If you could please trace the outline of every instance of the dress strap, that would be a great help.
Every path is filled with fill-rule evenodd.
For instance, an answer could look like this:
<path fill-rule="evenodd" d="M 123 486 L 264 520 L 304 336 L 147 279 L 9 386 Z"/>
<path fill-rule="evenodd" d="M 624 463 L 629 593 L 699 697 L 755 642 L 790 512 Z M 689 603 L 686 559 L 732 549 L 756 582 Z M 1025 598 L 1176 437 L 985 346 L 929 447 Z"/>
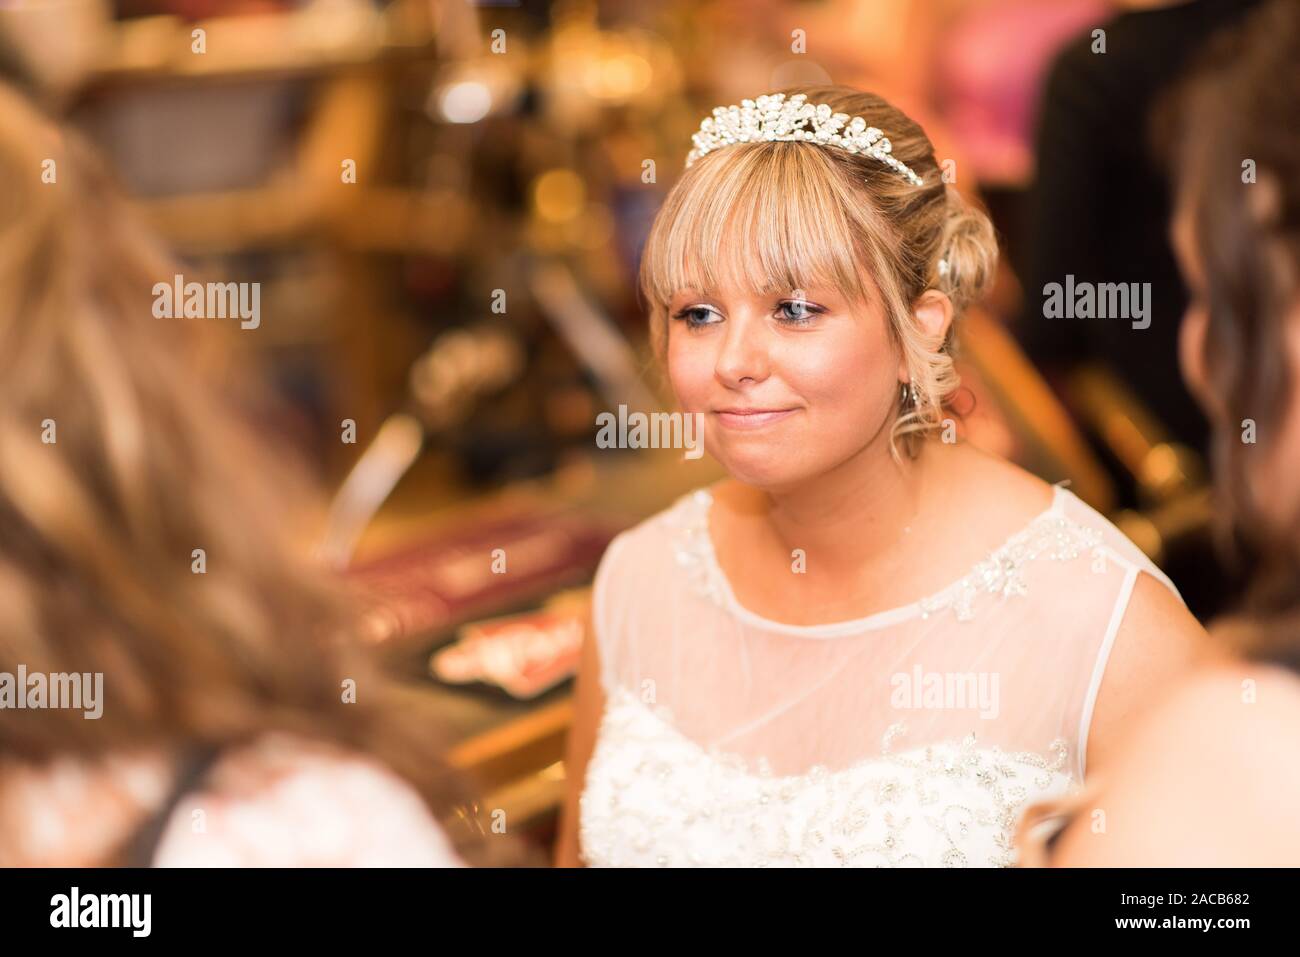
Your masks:
<path fill-rule="evenodd" d="M 120 857 L 121 866 L 146 868 L 151 867 L 167 826 L 175 810 L 185 795 L 196 790 L 222 752 L 219 746 L 204 745 L 190 749 L 182 760 L 180 769 L 168 795 L 160 807 L 141 824 L 123 846 Z"/>

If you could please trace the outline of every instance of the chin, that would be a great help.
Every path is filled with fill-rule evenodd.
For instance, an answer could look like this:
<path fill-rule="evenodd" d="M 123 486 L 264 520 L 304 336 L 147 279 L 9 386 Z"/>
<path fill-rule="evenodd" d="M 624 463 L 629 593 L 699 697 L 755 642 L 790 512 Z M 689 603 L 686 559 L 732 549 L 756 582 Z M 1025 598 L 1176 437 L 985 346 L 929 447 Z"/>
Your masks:
<path fill-rule="evenodd" d="M 809 466 L 800 452 L 787 445 L 760 446 L 756 443 L 748 443 L 749 447 L 720 449 L 713 452 L 714 457 L 721 463 L 731 477 L 742 484 L 765 491 L 775 492 L 795 486 L 815 476 L 819 470 Z"/>

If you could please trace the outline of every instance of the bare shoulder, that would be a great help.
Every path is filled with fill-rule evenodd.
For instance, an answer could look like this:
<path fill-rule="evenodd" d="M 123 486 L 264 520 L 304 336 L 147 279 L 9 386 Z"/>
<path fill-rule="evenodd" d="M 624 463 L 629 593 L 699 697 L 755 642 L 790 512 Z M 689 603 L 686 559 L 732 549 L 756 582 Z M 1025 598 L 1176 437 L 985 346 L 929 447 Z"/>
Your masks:
<path fill-rule="evenodd" d="M 1174 642 L 1186 650 L 1178 656 L 1188 661 L 1208 655 L 1205 629 L 1189 610 L 1179 596 L 1164 583 L 1151 574 L 1137 574 L 1119 632 L 1127 645 L 1138 646 Z"/>
<path fill-rule="evenodd" d="M 1136 577 L 1106 664 L 1103 681 L 1098 693 L 1087 742 L 1086 764 L 1089 769 L 1096 770 L 1109 764 L 1116 749 L 1130 734 L 1132 722 L 1151 704 L 1159 689 L 1168 688 L 1208 654 L 1205 630 L 1182 602 L 1165 584 L 1149 574 L 1139 573 Z"/>
<path fill-rule="evenodd" d="M 1079 819 L 1061 839 L 1058 863 L 1068 866 L 1275 866 L 1300 864 L 1300 836 L 1294 828 L 1294 808 L 1300 801 L 1300 742 L 1293 731 L 1300 720 L 1300 677 L 1277 666 L 1235 659 L 1204 661 L 1174 683 L 1129 730 L 1106 771 L 1090 820 Z"/>
<path fill-rule="evenodd" d="M 964 506 L 967 513 L 985 516 L 991 525 L 1009 529 L 1026 522 L 1047 509 L 1052 503 L 1055 492 L 1052 485 L 1017 465 L 967 443 L 945 446 L 941 443 L 931 443 L 965 491 L 963 497 L 969 496 Z"/>

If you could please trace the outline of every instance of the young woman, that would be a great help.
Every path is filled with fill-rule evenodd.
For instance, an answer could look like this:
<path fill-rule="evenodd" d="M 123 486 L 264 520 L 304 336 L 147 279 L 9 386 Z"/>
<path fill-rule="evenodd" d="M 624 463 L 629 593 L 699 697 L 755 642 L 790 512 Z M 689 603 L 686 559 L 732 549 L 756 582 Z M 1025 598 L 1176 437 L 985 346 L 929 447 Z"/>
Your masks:
<path fill-rule="evenodd" d="M 284 521 L 290 475 L 232 412 L 229 391 L 219 394 L 195 340 L 209 340 L 195 320 L 155 318 L 150 290 L 179 271 L 135 220 L 85 147 L 0 84 L 0 172 L 6 185 L 0 207 L 0 705 L 0 865 L 397 865 L 455 866 L 505 857 L 508 842 L 444 833 L 437 821 L 473 798 L 440 761 L 438 718 L 416 700 L 400 700 L 360 647 L 355 617 L 337 588 L 301 561 Z M 88 675 L 75 708 L 17 708 L 54 675 Z M 204 549 L 205 568 L 196 568 L 194 549 Z"/>
<path fill-rule="evenodd" d="M 641 268 L 653 339 L 683 411 L 703 415 L 707 447 L 731 474 L 615 539 L 601 563 L 594 589 L 594 638 L 584 652 L 568 763 L 571 785 L 556 862 L 601 865 L 1005 865 L 1013 863 L 1012 831 L 1027 802 L 1071 791 L 1090 769 L 1106 764 L 1132 711 L 1187 660 L 1200 630 L 1166 577 L 1107 521 L 1073 494 L 951 439 L 955 321 L 986 284 L 995 264 L 990 222 L 944 183 L 931 143 L 915 123 L 879 97 L 839 86 L 792 90 L 713 111 L 651 230 Z"/>
<path fill-rule="evenodd" d="M 1227 535 L 1253 563 L 1252 583 L 1244 609 L 1211 629 L 1223 653 L 1169 685 L 1143 722 L 1138 723 L 1103 774 L 1071 802 L 1046 805 L 1025 818 L 1025 861 L 1074 866 L 1298 866 L 1300 857 L 1296 810 L 1300 802 L 1300 460 L 1300 134 L 1295 115 L 1300 88 L 1300 7 L 1287 0 L 1256 11 L 1241 31 L 1227 35 L 1180 91 L 1168 115 L 1178 194 L 1172 238 L 1192 299 L 1182 327 L 1181 358 L 1187 380 L 1212 421 L 1217 484 Z"/>

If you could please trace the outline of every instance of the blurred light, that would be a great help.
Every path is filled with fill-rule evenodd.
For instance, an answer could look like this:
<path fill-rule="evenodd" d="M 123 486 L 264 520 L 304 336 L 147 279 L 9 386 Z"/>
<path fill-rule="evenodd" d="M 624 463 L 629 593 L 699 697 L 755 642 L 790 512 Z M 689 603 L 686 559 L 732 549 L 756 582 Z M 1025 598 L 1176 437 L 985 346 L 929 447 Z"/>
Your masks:
<path fill-rule="evenodd" d="M 440 113 L 448 121 L 454 123 L 475 123 L 487 115 L 492 108 L 492 94 L 484 83 L 477 81 L 461 81 L 449 85 L 441 91 L 439 102 Z"/>
<path fill-rule="evenodd" d="M 772 71 L 767 85 L 768 89 L 781 89 L 794 86 L 832 85 L 834 81 L 827 69 L 816 61 L 804 56 L 799 56 L 783 62 Z"/>
<path fill-rule="evenodd" d="M 490 115 L 507 113 L 513 109 L 523 94 L 526 78 L 515 62 L 506 62 L 502 56 L 485 55 L 476 59 L 459 61 L 440 68 L 431 80 L 424 106 L 426 114 L 435 122 L 447 122 L 459 124 L 473 124 Z"/>
<path fill-rule="evenodd" d="M 609 99 L 619 100 L 629 98 L 645 90 L 651 82 L 652 70 L 645 57 L 632 53 L 623 53 L 604 57 L 587 76 L 588 86 L 594 95 Z"/>
<path fill-rule="evenodd" d="M 572 169 L 554 169 L 544 173 L 535 180 L 533 200 L 535 211 L 541 219 L 555 223 L 566 222 L 575 218 L 582 210 L 585 203 L 585 187 L 583 181 Z"/>
<path fill-rule="evenodd" d="M 567 231 L 570 239 L 576 246 L 593 251 L 607 249 L 615 239 L 615 230 L 613 217 L 608 207 L 603 204 L 592 204 L 585 209 L 582 216 L 570 223 Z"/>

